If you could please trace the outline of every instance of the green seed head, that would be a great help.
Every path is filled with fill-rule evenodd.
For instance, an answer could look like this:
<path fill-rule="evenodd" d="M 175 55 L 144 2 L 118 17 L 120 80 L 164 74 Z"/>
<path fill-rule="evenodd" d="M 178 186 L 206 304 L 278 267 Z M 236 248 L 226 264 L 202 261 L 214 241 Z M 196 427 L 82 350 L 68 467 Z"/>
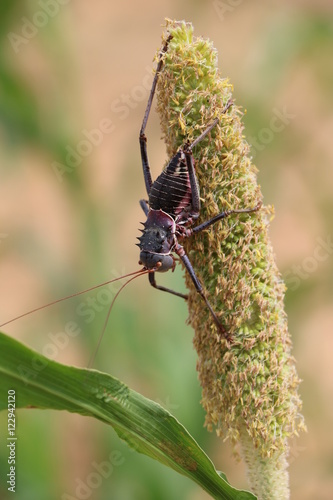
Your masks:
<path fill-rule="evenodd" d="M 278 453 L 288 454 L 288 437 L 297 433 L 304 423 L 300 417 L 301 402 L 297 392 L 300 380 L 297 376 L 283 304 L 285 288 L 275 262 L 272 248 L 268 236 L 268 216 L 272 210 L 264 206 L 259 211 L 249 214 L 235 214 L 185 241 L 184 247 L 205 290 L 206 295 L 218 317 L 233 339 L 231 343 L 221 337 L 204 302 L 195 289 L 190 277 L 186 275 L 186 283 L 189 289 L 189 321 L 195 330 L 194 345 L 198 355 L 197 368 L 202 389 L 202 403 L 206 411 L 206 426 L 211 430 L 214 426 L 218 434 L 237 443 L 245 432 L 257 453 L 264 459 Z M 186 140 L 192 141 L 201 134 L 214 119 L 220 119 L 209 135 L 194 147 L 193 152 L 201 199 L 200 223 L 227 209 L 253 208 L 263 199 L 256 178 L 257 169 L 251 163 L 248 144 L 243 136 L 242 113 L 235 103 L 223 114 L 226 104 L 231 97 L 232 87 L 228 80 L 220 77 L 217 67 L 217 52 L 208 40 L 193 37 L 193 25 L 183 22 L 167 21 L 167 33 L 172 35 L 158 82 L 157 94 L 159 115 L 168 153 L 171 157 Z"/>

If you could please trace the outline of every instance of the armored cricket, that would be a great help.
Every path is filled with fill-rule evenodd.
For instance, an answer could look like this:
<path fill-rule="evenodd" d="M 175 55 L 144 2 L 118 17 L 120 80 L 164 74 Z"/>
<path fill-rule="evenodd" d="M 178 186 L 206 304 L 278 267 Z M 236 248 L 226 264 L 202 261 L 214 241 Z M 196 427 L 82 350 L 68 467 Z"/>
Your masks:
<path fill-rule="evenodd" d="M 200 214 L 200 196 L 193 155 L 193 148 L 204 139 L 218 123 L 218 118 L 211 122 L 204 131 L 192 142 L 186 141 L 169 161 L 166 167 L 153 183 L 148 159 L 147 146 L 147 140 L 145 132 L 155 93 L 158 78 L 163 66 L 163 58 L 172 39 L 172 34 L 167 39 L 159 54 L 159 58 L 139 136 L 139 140 L 143 173 L 148 200 L 140 200 L 141 207 L 147 218 L 143 225 L 142 234 L 139 238 L 140 257 L 139 264 L 144 267 L 136 271 L 57 300 L 36 308 L 0 325 L 3 326 L 34 312 L 124 278 L 130 277 L 116 294 L 110 306 L 103 328 L 99 344 L 103 335 L 114 303 L 121 290 L 131 281 L 141 274 L 148 274 L 150 284 L 155 288 L 173 294 L 186 300 L 188 296 L 157 284 L 155 278 L 155 272 L 162 273 L 175 269 L 176 261 L 180 259 L 184 265 L 192 280 L 197 291 L 205 302 L 221 335 L 230 341 L 230 336 L 225 326 L 221 323 L 211 305 L 184 249 L 180 242 L 185 239 L 193 236 L 219 221 L 234 214 L 246 213 L 250 214 L 260 209 L 261 203 L 257 204 L 254 208 L 223 211 L 212 218 L 198 225 L 193 227 L 194 223 Z M 233 103 L 229 99 L 222 112 L 226 113 Z"/>
<path fill-rule="evenodd" d="M 220 332 L 224 337 L 229 338 L 229 334 L 218 318 L 204 292 L 203 287 L 199 280 L 183 247 L 179 242 L 206 229 L 213 224 L 233 214 L 248 213 L 256 212 L 261 207 L 260 203 L 255 208 L 236 210 L 228 210 L 220 213 L 211 219 L 193 227 L 194 221 L 200 216 L 200 197 L 193 156 L 193 149 L 218 124 L 218 118 L 209 124 L 204 132 L 191 143 L 187 140 L 171 159 L 164 170 L 153 183 L 152 181 L 147 152 L 147 140 L 145 131 L 154 96 L 158 78 L 163 66 L 163 57 L 173 36 L 169 36 L 161 50 L 157 67 L 139 136 L 143 173 L 149 201 L 141 200 L 140 204 L 147 218 L 138 245 L 140 249 L 140 263 L 147 270 L 151 271 L 148 275 L 150 284 L 155 288 L 178 296 L 187 299 L 188 296 L 156 284 L 155 272 L 164 272 L 175 269 L 176 261 L 173 252 L 177 255 L 183 263 L 192 280 L 197 291 L 205 302 Z M 223 110 L 224 114 L 232 105 L 232 101 L 228 100 Z"/>

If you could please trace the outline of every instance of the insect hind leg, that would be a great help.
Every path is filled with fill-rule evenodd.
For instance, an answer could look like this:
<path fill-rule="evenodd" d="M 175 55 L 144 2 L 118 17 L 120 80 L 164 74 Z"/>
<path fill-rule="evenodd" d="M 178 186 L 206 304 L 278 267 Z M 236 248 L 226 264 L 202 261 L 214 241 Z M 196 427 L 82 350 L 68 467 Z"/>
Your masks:
<path fill-rule="evenodd" d="M 139 137 L 140 149 L 143 172 L 147 194 L 149 195 L 150 190 L 152 185 L 152 181 L 148 157 L 147 148 L 147 140 L 145 132 L 156 88 L 158 77 L 163 65 L 163 54 L 167 51 L 168 45 L 173 35 L 169 35 L 160 53 L 160 56 L 149 97 L 140 131 Z"/>
<path fill-rule="evenodd" d="M 191 188 L 192 200 L 192 208 L 193 212 L 191 215 L 197 218 L 199 214 L 200 210 L 200 197 L 199 188 L 196 176 L 192 152 L 193 147 L 205 138 L 209 133 L 217 124 L 220 121 L 217 117 L 204 131 L 200 136 L 195 139 L 192 143 L 186 142 L 182 148 L 181 148 L 185 155 L 186 163 L 188 171 Z M 232 106 L 233 102 L 230 98 L 222 111 L 223 114 Z"/>

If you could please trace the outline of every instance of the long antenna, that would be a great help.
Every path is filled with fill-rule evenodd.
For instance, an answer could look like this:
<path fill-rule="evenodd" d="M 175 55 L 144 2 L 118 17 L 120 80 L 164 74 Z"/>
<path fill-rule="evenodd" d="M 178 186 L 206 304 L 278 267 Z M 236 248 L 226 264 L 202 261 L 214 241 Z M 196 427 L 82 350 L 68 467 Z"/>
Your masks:
<path fill-rule="evenodd" d="M 148 270 L 143 269 L 140 274 L 135 275 L 125 282 L 117 292 L 112 301 L 109 307 L 107 315 L 103 325 L 103 327 L 96 346 L 95 350 L 92 355 L 89 361 L 87 368 L 91 368 L 94 362 L 106 329 L 111 312 L 114 304 L 118 296 L 123 289 L 132 281 L 140 275 L 147 274 L 156 271 L 156 268 L 152 269 L 148 269 Z"/>
<path fill-rule="evenodd" d="M 127 277 L 135 275 L 146 274 L 146 270 L 147 269 L 143 268 L 139 270 L 131 273 L 129 273 L 124 275 L 94 286 L 84 290 L 67 296 L 38 307 L 1 324 L 0 323 L 0 327 L 2 327 L 31 314 L 51 306 L 66 300 L 83 294 L 96 289 Z"/>

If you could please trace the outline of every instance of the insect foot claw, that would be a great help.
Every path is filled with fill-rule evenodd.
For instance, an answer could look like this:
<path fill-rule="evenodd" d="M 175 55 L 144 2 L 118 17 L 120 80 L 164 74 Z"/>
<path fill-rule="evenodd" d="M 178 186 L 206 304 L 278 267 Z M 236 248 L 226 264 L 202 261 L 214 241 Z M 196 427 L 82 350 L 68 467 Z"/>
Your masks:
<path fill-rule="evenodd" d="M 222 337 L 227 341 L 231 343 L 232 343 L 233 339 L 229 331 L 227 331 L 223 325 L 220 322 L 216 323 L 216 324 L 219 330 L 221 337 Z"/>
<path fill-rule="evenodd" d="M 225 337 L 224 337 L 226 341 L 230 344 L 233 344 L 234 340 L 232 336 L 231 336 L 229 332 L 228 332 Z"/>

